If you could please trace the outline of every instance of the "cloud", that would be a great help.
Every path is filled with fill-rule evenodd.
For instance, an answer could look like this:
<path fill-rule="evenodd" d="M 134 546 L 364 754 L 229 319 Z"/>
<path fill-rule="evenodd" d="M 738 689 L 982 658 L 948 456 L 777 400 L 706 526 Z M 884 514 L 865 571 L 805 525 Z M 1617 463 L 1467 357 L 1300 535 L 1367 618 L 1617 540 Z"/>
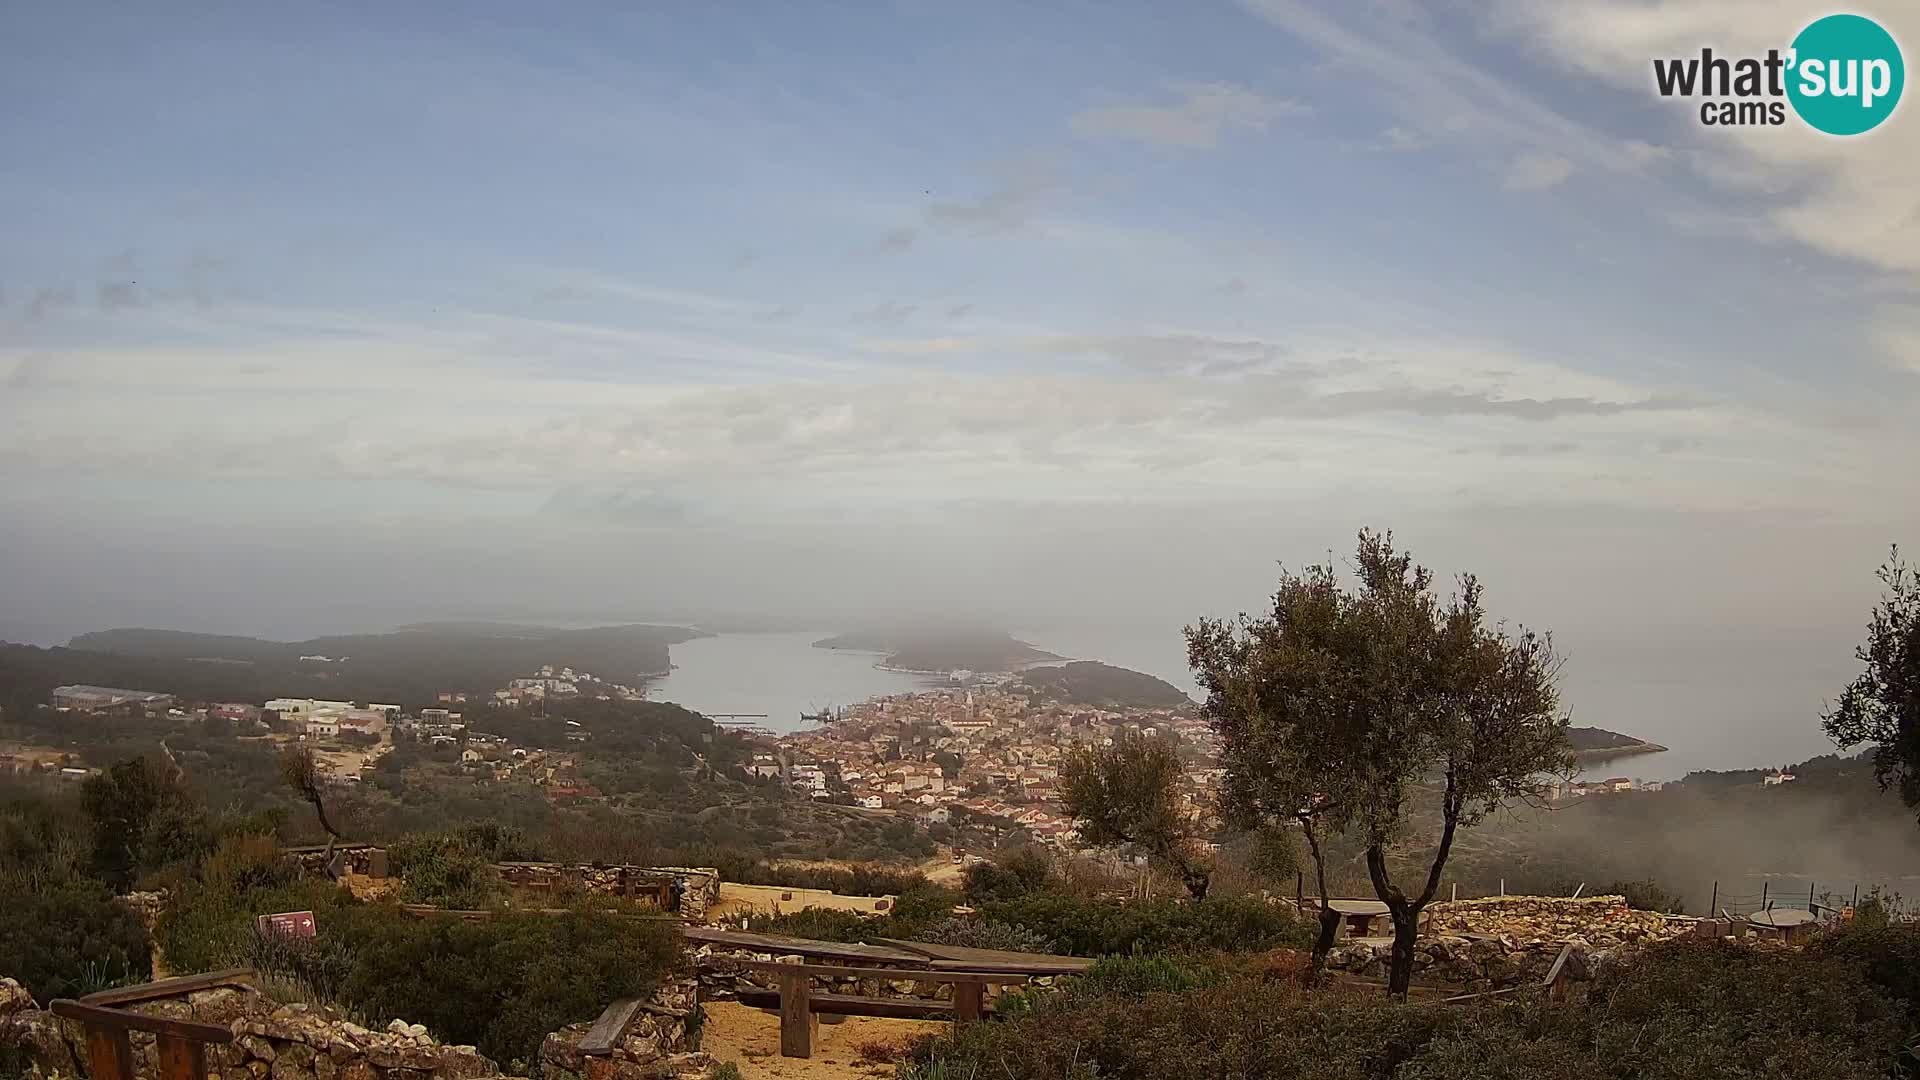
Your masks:
<path fill-rule="evenodd" d="M 1514 160 L 1503 182 L 1507 190 L 1522 192 L 1547 190 L 1564 183 L 1574 172 L 1573 162 L 1559 155 L 1531 153 L 1522 155 Z"/>
<path fill-rule="evenodd" d="M 975 199 L 939 201 L 928 205 L 924 214 L 930 223 L 968 233 L 989 234 L 1016 230 L 1025 225 L 1038 205 L 1064 186 L 1055 162 L 1048 156 L 1031 156 L 1004 167 L 1000 183 Z"/>
<path fill-rule="evenodd" d="M 975 308 L 974 303 L 962 303 L 953 305 L 946 310 L 947 317 L 951 319 L 960 319 L 971 315 Z"/>
<path fill-rule="evenodd" d="M 1868 136 L 1846 139 L 1822 137 L 1800 128 L 1707 129 L 1698 124 L 1691 110 L 1675 109 L 1671 124 L 1690 144 L 1679 152 L 1693 171 L 1720 189 L 1759 200 L 1757 219 L 1774 233 L 1825 254 L 1855 260 L 1869 267 L 1904 274 L 1920 271 L 1920 197 L 1911 181 L 1920 171 L 1920 123 L 1899 117 Z M 1731 55 L 1784 47 L 1811 16 L 1802 0 L 1565 0 L 1547 5 L 1521 0 L 1493 0 L 1486 9 L 1489 26 L 1596 82 L 1655 104 L 1650 84 L 1651 58 L 1696 53 L 1704 43 Z M 1668 161 L 1676 153 L 1629 142 L 1626 152 L 1644 162 Z"/>
<path fill-rule="evenodd" d="M 1127 139 L 1162 148 L 1209 149 L 1217 146 L 1223 134 L 1236 130 L 1265 130 L 1272 120 L 1309 113 L 1310 109 L 1297 101 L 1267 98 L 1255 91 L 1232 84 L 1216 82 L 1179 84 L 1171 88 L 1177 99 L 1173 104 L 1116 106 L 1086 110 L 1071 117 L 1072 130 L 1085 137 Z"/>
<path fill-rule="evenodd" d="M 905 322 L 916 310 L 916 305 L 906 305 L 891 301 L 884 301 L 872 307 L 854 312 L 851 316 L 854 322 L 890 326 L 896 326 Z"/>
<path fill-rule="evenodd" d="M 1242 295 L 1249 289 L 1245 278 L 1235 277 L 1221 284 L 1213 290 L 1217 295 L 1228 296 Z"/>
<path fill-rule="evenodd" d="M 71 306 L 75 299 L 73 290 L 66 286 L 55 286 L 38 288 L 24 307 L 24 316 L 29 322 L 40 320 L 58 309 Z"/>
<path fill-rule="evenodd" d="M 99 308 L 108 311 L 140 306 L 143 301 L 135 281 L 102 281 L 96 285 L 96 303 Z"/>
<path fill-rule="evenodd" d="M 880 254 L 897 254 L 912 250 L 916 237 L 916 230 L 909 227 L 898 227 L 885 232 L 877 243 L 874 250 Z"/>
<path fill-rule="evenodd" d="M 1645 166 L 1644 154 L 1628 147 L 1629 142 L 1564 115 L 1510 81 L 1460 57 L 1420 18 L 1377 20 L 1365 5 L 1342 5 L 1329 12 L 1304 0 L 1241 0 L 1247 10 L 1320 52 L 1328 64 L 1326 78 L 1371 94 L 1397 115 L 1389 138 L 1410 147 L 1422 141 L 1490 144 L 1506 151 L 1558 155 L 1578 167 L 1635 174 Z M 1636 62 L 1636 71 L 1644 70 L 1645 58 Z"/>

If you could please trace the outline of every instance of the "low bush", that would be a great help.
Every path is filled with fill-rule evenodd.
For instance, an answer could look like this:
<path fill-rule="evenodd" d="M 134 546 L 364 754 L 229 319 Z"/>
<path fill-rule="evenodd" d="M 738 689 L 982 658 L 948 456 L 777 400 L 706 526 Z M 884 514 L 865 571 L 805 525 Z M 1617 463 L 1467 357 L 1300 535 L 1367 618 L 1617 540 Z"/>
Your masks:
<path fill-rule="evenodd" d="M 570 1023 L 589 1020 L 616 999 L 647 996 L 682 963 L 678 933 L 666 925 L 600 912 L 574 912 L 563 915 L 505 914 L 490 919 L 412 918 L 388 912 L 365 927 L 341 995 L 350 1008 L 376 1022 L 396 1017 L 423 1023 L 443 1041 L 472 1044 L 503 1065 L 536 1063 L 539 1044 L 547 1033 Z"/>
<path fill-rule="evenodd" d="M 1054 953 L 1054 942 L 1049 938 L 1028 928 L 999 922 L 953 917 L 934 924 L 919 934 L 915 940 L 932 944 L 969 948 L 1041 953 Z"/>
<path fill-rule="evenodd" d="M 975 905 L 1013 901 L 1040 894 L 1057 891 L 1062 881 L 1052 859 L 1045 853 L 1032 848 L 1020 848 L 992 862 L 980 863 L 968 868 L 965 874 L 963 891 L 966 902 Z"/>
<path fill-rule="evenodd" d="M 1158 958 L 1103 965 L 1054 1004 L 994 1025 L 971 1025 L 917 1046 L 901 1072 L 903 1080 L 993 1076 L 1009 1080 L 1141 1080 L 1170 1076 L 1231 1076 L 1254 1080 L 1311 1077 L 1333 1080 L 1520 1080 L 1548 1075 L 1623 1079 L 1880 1080 L 1895 1066 L 1908 1032 L 1897 1007 L 1845 962 L 1705 941 L 1664 946 L 1607 969 L 1583 1003 L 1557 1004 L 1535 999 L 1470 1005 L 1392 1004 L 1376 995 L 1334 991 L 1315 994 L 1248 976 L 1212 974 Z M 1193 989 L 1177 989 L 1188 978 L 1200 981 Z"/>
<path fill-rule="evenodd" d="M 1808 949 L 1809 954 L 1851 964 L 1884 993 L 1904 1006 L 1915 1024 L 1920 1026 L 1920 927 L 1913 924 L 1881 924 L 1875 925 L 1856 925 L 1821 936 Z"/>
<path fill-rule="evenodd" d="M 1058 895 L 1039 895 L 981 906 L 979 914 L 984 920 L 1017 926 L 1054 942 L 1058 953 L 1083 956 L 1129 955 L 1138 952 L 1252 952 L 1284 947 L 1305 947 L 1310 943 L 1308 927 L 1287 910 L 1257 898 L 1211 898 L 1197 903 L 1170 899 L 1150 902 L 1089 899 Z"/>
<path fill-rule="evenodd" d="M 144 981 L 152 972 L 148 934 L 137 916 L 116 900 L 105 884 L 79 877 L 58 881 L 36 883 L 0 882 L 0 974 L 17 978 L 41 1004 L 58 997 L 76 997 L 121 984 Z"/>

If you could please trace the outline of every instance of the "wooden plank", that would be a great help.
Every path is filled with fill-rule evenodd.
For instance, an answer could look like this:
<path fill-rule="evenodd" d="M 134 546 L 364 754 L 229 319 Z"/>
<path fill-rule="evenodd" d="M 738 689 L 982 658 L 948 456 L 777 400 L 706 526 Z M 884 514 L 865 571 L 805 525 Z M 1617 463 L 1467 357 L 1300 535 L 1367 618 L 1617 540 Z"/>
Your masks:
<path fill-rule="evenodd" d="M 1095 962 L 1088 958 L 950 946 L 896 939 L 882 938 L 884 944 L 926 956 L 935 968 L 993 972 L 1015 972 L 1029 974 L 1071 974 L 1086 970 Z"/>
<path fill-rule="evenodd" d="M 969 983 L 955 985 L 953 1002 L 956 1019 L 960 1022 L 972 1022 L 981 1020 L 984 1012 L 984 984 Z"/>
<path fill-rule="evenodd" d="M 122 1031 L 137 1030 L 165 1036 L 175 1036 L 199 1041 L 224 1044 L 232 1041 L 233 1033 L 226 1027 L 196 1022 L 149 1016 L 113 1008 L 105 1008 L 68 999 L 60 999 L 50 1003 L 49 1010 L 56 1015 L 81 1022 L 91 1030 L 97 1028 Z"/>
<path fill-rule="evenodd" d="M 957 1012 L 952 1002 L 927 998 L 899 997 L 888 998 L 833 994 L 810 994 L 809 1009 L 815 1015 L 836 1015 L 928 1020 L 954 1020 Z M 736 992 L 737 1001 L 751 1007 L 775 1011 L 779 1009 L 779 995 L 777 990 L 757 988 L 742 988 Z M 983 1016 L 990 1017 L 995 1014 L 989 1003 L 983 1007 Z"/>
<path fill-rule="evenodd" d="M 1549 971 L 1543 980 L 1542 985 L 1551 988 L 1558 982 L 1564 969 L 1573 953 L 1573 944 L 1567 943 L 1560 951 Z"/>
<path fill-rule="evenodd" d="M 78 999 L 82 1003 L 101 1007 L 145 1002 L 183 996 L 191 993 L 214 988 L 251 986 L 255 985 L 255 973 L 250 968 L 234 968 L 200 974 L 164 979 L 142 984 L 97 992 Z"/>
<path fill-rule="evenodd" d="M 135 1074 L 129 1035 L 125 1028 L 110 1028 L 90 1025 L 86 1028 L 87 1048 L 92 1080 L 134 1080 Z"/>
<path fill-rule="evenodd" d="M 603 1011 L 580 1041 L 578 1048 L 583 1055 L 598 1056 L 610 1054 L 624 1036 L 627 1028 L 643 1003 L 638 999 L 622 999 L 611 1004 Z"/>
<path fill-rule="evenodd" d="M 781 1056 L 806 1059 L 810 1058 L 817 1031 L 818 1021 L 810 1007 L 810 986 L 806 976 L 798 974 L 783 974 L 780 979 L 781 1045 Z"/>
<path fill-rule="evenodd" d="M 934 970 L 926 969 L 892 969 L 847 967 L 831 965 L 794 964 L 766 961 L 748 961 L 720 958 L 703 961 L 700 967 L 717 970 L 729 970 L 738 968 L 782 974 L 796 973 L 817 978 L 843 978 L 903 980 L 945 984 L 1016 984 L 1026 982 L 1031 976 L 1012 973 Z"/>
<path fill-rule="evenodd" d="M 791 954 L 831 960 L 895 963 L 923 968 L 930 966 L 926 955 L 886 946 L 839 943 L 688 925 L 683 928 L 683 936 L 689 941 L 776 955 Z"/>
<path fill-rule="evenodd" d="M 203 1042 L 172 1035 L 163 1035 L 158 1038 L 157 1043 L 159 1070 L 159 1080 L 206 1080 Z"/>

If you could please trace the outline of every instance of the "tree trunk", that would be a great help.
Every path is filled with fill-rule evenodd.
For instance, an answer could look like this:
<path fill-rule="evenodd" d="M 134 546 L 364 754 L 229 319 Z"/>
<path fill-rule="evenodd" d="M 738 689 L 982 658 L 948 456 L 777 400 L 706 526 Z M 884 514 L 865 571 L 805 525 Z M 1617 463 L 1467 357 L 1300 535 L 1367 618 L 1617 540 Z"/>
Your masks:
<path fill-rule="evenodd" d="M 1317 987 L 1322 983 L 1329 954 L 1338 934 L 1341 921 L 1340 913 L 1324 906 L 1318 916 L 1318 931 L 1312 950 L 1310 966 L 1306 980 L 1308 987 Z"/>
<path fill-rule="evenodd" d="M 1394 932 L 1389 975 L 1388 996 L 1395 1000 L 1405 1000 L 1408 994 L 1413 971 L 1414 955 L 1418 931 L 1419 907 L 1395 907 L 1392 914 Z"/>
<path fill-rule="evenodd" d="M 1192 900 L 1199 901 L 1206 899 L 1210 886 L 1210 874 L 1200 870 L 1187 870 L 1182 873 L 1183 883 Z"/>

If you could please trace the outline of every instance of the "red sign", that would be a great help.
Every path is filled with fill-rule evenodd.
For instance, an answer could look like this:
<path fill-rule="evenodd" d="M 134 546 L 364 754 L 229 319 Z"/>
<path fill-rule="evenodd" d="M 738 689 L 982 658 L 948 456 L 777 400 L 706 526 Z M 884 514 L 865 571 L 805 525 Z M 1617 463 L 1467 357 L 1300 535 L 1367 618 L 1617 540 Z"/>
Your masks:
<path fill-rule="evenodd" d="M 312 938 L 316 936 L 316 924 L 312 911 L 295 912 L 264 915 L 258 916 L 256 920 L 257 930 L 264 936 L 280 936 L 300 938 Z"/>

